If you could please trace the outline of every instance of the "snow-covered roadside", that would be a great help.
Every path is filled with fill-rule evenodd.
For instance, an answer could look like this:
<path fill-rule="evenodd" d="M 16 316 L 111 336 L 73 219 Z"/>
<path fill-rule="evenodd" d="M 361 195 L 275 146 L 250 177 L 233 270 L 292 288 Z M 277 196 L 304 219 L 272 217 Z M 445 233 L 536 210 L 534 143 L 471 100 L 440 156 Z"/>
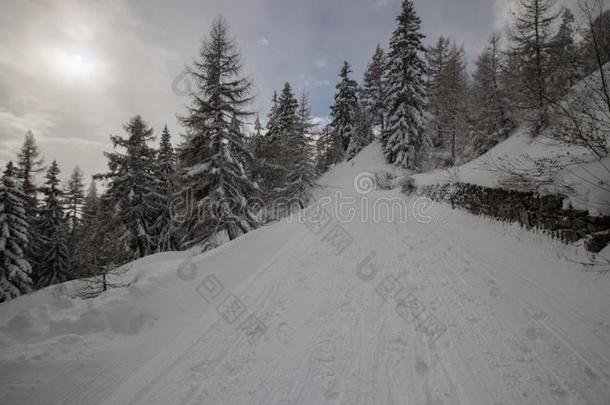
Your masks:
<path fill-rule="evenodd" d="M 460 404 L 521 403 L 554 404 L 582 403 L 605 404 L 610 396 L 610 278 L 586 272 L 579 262 L 587 259 L 583 251 L 520 228 L 438 205 L 426 211 L 430 223 L 422 223 L 409 216 L 406 221 L 360 221 L 362 203 L 397 198 L 405 202 L 392 209 L 410 208 L 417 202 L 394 191 L 365 190 L 365 194 L 354 193 L 354 179 L 365 173 L 394 170 L 383 165 L 377 143 L 372 145 L 353 161 L 339 165 L 320 180 L 319 198 L 339 192 L 354 199 L 355 220 L 340 222 L 329 208 L 331 222 L 324 229 L 289 219 L 253 232 L 193 259 L 191 268 L 187 252 L 158 255 L 136 262 L 125 276 L 133 284 L 87 302 L 58 295 L 56 287 L 0 305 L 0 403 L 211 404 L 376 404 L 443 403 Z M 231 297 L 237 298 L 244 309 L 231 323 L 221 304 Z M 253 314 L 263 326 L 250 335 L 241 325 Z M 405 311 L 396 297 L 410 297 Z M 428 319 L 437 319 L 439 328 L 431 328 Z M 330 233 L 339 226 L 345 238 Z"/>
<path fill-rule="evenodd" d="M 536 165 L 544 161 L 566 166 L 555 174 L 554 183 L 546 185 L 537 191 L 544 193 L 556 193 L 567 194 L 569 203 L 576 209 L 589 210 L 592 215 L 610 215 L 610 192 L 605 184 L 600 185 L 600 181 L 610 182 L 610 157 L 598 160 L 584 147 L 569 146 L 557 140 L 544 135 L 533 138 L 527 127 L 521 127 L 509 138 L 475 160 L 453 168 L 436 170 L 428 173 L 414 175 L 415 185 L 419 188 L 428 185 L 458 183 L 467 183 L 491 188 L 508 187 L 501 182 L 508 180 L 513 173 L 535 173 Z"/>

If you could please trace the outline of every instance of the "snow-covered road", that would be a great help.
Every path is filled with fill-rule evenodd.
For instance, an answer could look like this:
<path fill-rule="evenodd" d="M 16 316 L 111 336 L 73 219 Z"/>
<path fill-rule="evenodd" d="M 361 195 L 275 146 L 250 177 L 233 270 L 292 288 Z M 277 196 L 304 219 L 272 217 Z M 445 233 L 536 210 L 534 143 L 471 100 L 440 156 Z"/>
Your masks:
<path fill-rule="evenodd" d="M 147 277 L 107 303 L 127 302 L 131 308 L 145 308 L 142 326 L 130 330 L 131 320 L 88 335 L 73 330 L 72 346 L 82 351 L 78 361 L 60 354 L 41 359 L 37 369 L 33 359 L 3 355 L 1 403 L 208 404 L 349 404 L 609 404 L 610 396 L 610 279 L 583 271 L 576 249 L 512 226 L 437 205 L 427 212 L 431 223 L 415 220 L 411 207 L 419 202 L 393 191 L 375 191 L 363 195 L 349 190 L 356 167 L 326 178 L 326 187 L 318 197 L 342 191 L 346 198 L 353 197 L 354 220 L 342 222 L 331 205 L 326 208 L 327 217 L 312 224 L 310 216 L 266 227 L 189 262 L 180 256 L 142 262 L 139 267 L 148 268 Z M 405 223 L 387 217 L 362 221 L 362 209 L 375 200 L 401 197 L 410 214 Z M 36 342 L 47 350 L 61 344 L 60 337 Z M 9 374 L 8 364 L 20 366 Z M 37 312 L 30 308 L 26 318 Z"/>

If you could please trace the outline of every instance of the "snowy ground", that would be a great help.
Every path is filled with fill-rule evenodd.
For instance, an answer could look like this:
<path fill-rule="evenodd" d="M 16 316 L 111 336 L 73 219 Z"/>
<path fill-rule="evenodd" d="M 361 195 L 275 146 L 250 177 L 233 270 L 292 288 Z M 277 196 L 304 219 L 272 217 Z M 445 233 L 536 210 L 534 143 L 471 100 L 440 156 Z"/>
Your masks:
<path fill-rule="evenodd" d="M 340 165 L 322 179 L 318 197 L 332 196 L 348 203 L 339 210 L 336 202 L 326 207 L 324 216 L 305 215 L 302 222 L 294 218 L 260 229 L 210 252 L 188 259 L 188 253 L 161 254 L 134 263 L 126 276 L 132 285 L 87 302 L 66 297 L 58 287 L 0 305 L 0 404 L 18 404 L 312 404 L 607 404 L 610 396 L 610 277 L 590 273 L 578 262 L 587 260 L 579 247 L 569 247 L 523 229 L 436 205 L 430 209 L 423 201 L 404 197 L 396 191 L 367 191 L 364 171 L 373 172 L 384 168 L 377 145 L 372 145 L 352 163 Z M 361 217 L 380 201 L 393 202 L 393 222 L 382 208 L 378 219 Z M 360 194 L 354 191 L 354 177 L 359 179 Z"/>
<path fill-rule="evenodd" d="M 576 209 L 587 210 L 593 215 L 610 215 L 610 156 L 600 159 L 588 148 L 558 140 L 558 124 L 566 118 L 555 116 L 555 125 L 548 128 L 540 135 L 533 137 L 531 127 L 527 123 L 515 130 L 510 137 L 474 160 L 453 167 L 415 175 L 414 178 L 416 186 L 421 187 L 433 184 L 466 183 L 493 188 L 501 187 L 529 191 L 536 191 L 540 193 L 562 194 L 567 196 L 566 202 Z M 579 107 L 600 120 L 595 124 L 601 128 L 607 127 L 609 118 L 607 109 L 598 107 L 606 104 L 600 97 L 600 75 L 596 72 L 572 88 L 562 104 L 569 110 Z M 522 184 L 514 182 L 514 175 L 521 175 L 530 181 L 532 177 L 544 178 L 544 184 Z M 610 74 L 610 62 L 605 67 L 607 74 Z M 605 142 L 610 145 L 610 137 Z M 544 173 L 540 177 L 540 167 Z"/>
<path fill-rule="evenodd" d="M 420 187 L 432 184 L 467 183 L 491 188 L 506 187 L 506 183 L 514 173 L 534 172 L 536 164 L 543 162 L 556 162 L 564 166 L 560 171 L 548 170 L 553 177 L 552 181 L 535 191 L 543 193 L 558 193 L 567 195 L 567 200 L 575 209 L 588 210 L 593 215 L 610 215 L 610 191 L 608 187 L 610 172 L 610 156 L 600 160 L 585 148 L 566 144 L 546 135 L 532 137 L 530 129 L 526 126 L 518 129 L 506 140 L 471 162 L 447 169 L 439 169 L 428 173 L 418 174 L 414 176 L 416 186 Z M 522 188 L 512 185 L 508 188 L 518 189 Z"/>

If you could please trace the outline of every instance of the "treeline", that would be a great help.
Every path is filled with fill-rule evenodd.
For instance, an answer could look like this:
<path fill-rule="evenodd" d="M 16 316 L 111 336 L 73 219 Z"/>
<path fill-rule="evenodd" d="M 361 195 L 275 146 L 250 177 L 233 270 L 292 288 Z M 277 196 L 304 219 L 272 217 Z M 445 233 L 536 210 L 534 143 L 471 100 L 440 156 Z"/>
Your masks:
<path fill-rule="evenodd" d="M 411 1 L 404 2 L 387 50 L 378 45 L 367 68 L 361 85 L 350 79 L 351 70 L 346 61 L 341 71 L 329 127 L 323 130 L 318 142 L 318 168 L 323 171 L 330 165 L 344 158 L 351 158 L 377 135 L 381 140 L 387 161 L 414 171 L 421 171 L 446 167 L 472 160 L 502 141 L 518 126 L 524 123 L 530 123 L 533 135 L 539 134 L 553 122 L 552 115 L 567 117 L 560 103 L 571 87 L 593 73 L 598 72 L 606 79 L 603 67 L 610 59 L 610 11 L 604 11 L 602 0 L 592 0 L 580 3 L 581 25 L 570 8 L 558 6 L 554 0 L 516 0 L 512 24 L 506 34 L 493 33 L 477 58 L 471 75 L 468 70 L 464 46 L 453 39 L 442 36 L 431 47 L 424 47 L 420 20 Z M 601 125 L 587 117 L 569 117 L 569 132 L 576 133 Z M 596 154 L 607 151 L 607 146 L 599 147 L 600 134 L 588 132 L 567 140 L 585 144 L 594 144 Z M 607 80 L 593 91 L 608 99 Z"/>
<path fill-rule="evenodd" d="M 222 17 L 215 22 L 196 59 L 189 67 L 191 102 L 180 121 L 184 134 L 174 150 L 167 127 L 162 131 L 159 143 L 153 147 L 153 129 L 138 115 L 124 125 L 125 134 L 110 136 L 114 151 L 105 154 L 109 171 L 95 175 L 86 192 L 82 172 L 76 167 L 65 186 L 59 181 L 60 169 L 54 160 L 47 169 L 41 186 L 33 178 L 44 169 L 33 135 L 29 132 L 15 163 L 7 163 L 0 187 L 0 302 L 31 291 L 71 279 L 104 275 L 125 263 L 150 254 L 199 246 L 205 249 L 220 243 L 223 238 L 232 239 L 308 204 L 316 177 L 341 160 L 350 159 L 376 138 L 380 139 L 386 161 L 416 172 L 475 158 L 505 138 L 519 124 L 530 121 L 535 134 L 549 125 L 551 111 L 572 85 L 610 61 L 610 15 L 597 0 L 583 7 L 587 26 L 579 27 L 570 9 L 558 9 L 551 0 L 519 0 L 512 28 L 506 38 L 494 33 L 477 60 L 473 75 L 469 76 L 463 46 L 441 36 L 433 47 L 424 48 L 420 21 L 411 0 L 405 0 L 387 51 L 378 46 L 360 84 L 351 78 L 351 67 L 346 61 L 340 71 L 328 126 L 315 128 L 306 94 L 296 95 L 288 82 L 273 97 L 265 128 L 249 108 L 252 102 L 251 83 L 242 72 L 242 59 Z M 96 180 L 104 184 L 103 193 L 96 190 Z M 247 130 L 254 119 L 254 132 Z"/>

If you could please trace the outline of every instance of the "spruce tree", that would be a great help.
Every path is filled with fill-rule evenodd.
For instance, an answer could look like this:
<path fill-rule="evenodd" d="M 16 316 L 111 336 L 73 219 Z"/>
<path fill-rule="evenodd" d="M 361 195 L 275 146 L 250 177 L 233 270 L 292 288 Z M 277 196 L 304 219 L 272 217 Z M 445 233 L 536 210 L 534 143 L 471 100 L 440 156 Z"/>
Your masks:
<path fill-rule="evenodd" d="M 178 225 L 171 216 L 170 206 L 174 197 L 176 189 L 175 181 L 176 163 L 176 156 L 171 141 L 171 135 L 166 125 L 162 132 L 159 147 L 157 154 L 157 161 L 155 173 L 159 183 L 158 188 L 159 197 L 162 201 L 158 221 L 157 251 L 166 251 L 177 250 L 179 246 L 178 237 Z"/>
<path fill-rule="evenodd" d="M 517 66 L 516 75 L 513 79 L 520 82 L 520 104 L 526 119 L 534 123 L 536 133 L 540 132 L 548 123 L 548 106 L 551 101 L 550 83 L 557 67 L 552 64 L 553 36 L 552 30 L 559 15 L 554 11 L 555 0 L 518 0 L 518 10 L 515 15 L 514 26 L 511 33 L 512 51 Z"/>
<path fill-rule="evenodd" d="M 45 183 L 41 188 L 44 198 L 40 213 L 40 234 L 42 241 L 42 254 L 35 270 L 35 284 L 38 289 L 66 281 L 70 278 L 68 250 L 68 225 L 65 216 L 63 204 L 63 193 L 60 187 L 59 175 L 60 171 L 56 161 L 53 161 L 45 176 Z"/>
<path fill-rule="evenodd" d="M 316 157 L 316 162 L 315 167 L 317 172 L 321 174 L 325 173 L 328 169 L 332 163 L 331 162 L 330 152 L 331 142 L 333 138 L 331 132 L 329 125 L 325 125 L 322 129 L 315 143 Z"/>
<path fill-rule="evenodd" d="M 254 133 L 252 134 L 252 138 L 249 143 L 250 149 L 252 154 L 256 159 L 261 153 L 261 148 L 263 148 L 264 137 L 262 132 L 263 128 L 258 114 L 256 114 L 254 125 Z"/>
<path fill-rule="evenodd" d="M 420 54 L 425 51 L 422 42 L 424 36 L 421 32 L 421 19 L 417 16 L 412 0 L 404 0 L 401 13 L 397 18 L 398 26 L 391 36 L 388 58 L 388 67 L 386 71 L 387 92 L 386 107 L 387 126 L 382 135 L 382 145 L 387 162 L 413 170 L 418 170 L 422 167 L 426 147 L 429 144 L 423 126 L 426 92 L 424 80 L 425 66 Z"/>
<path fill-rule="evenodd" d="M 27 196 L 23 191 L 17 176 L 17 171 L 10 161 L 6 166 L 0 186 L 0 303 L 32 291 L 31 266 L 24 255 L 28 244 L 28 222 L 26 216 Z"/>
<path fill-rule="evenodd" d="M 110 136 L 115 152 L 105 154 L 108 160 L 109 172 L 95 176 L 109 181 L 107 193 L 103 197 L 109 201 L 110 206 L 116 207 L 116 214 L 124 226 L 120 239 L 126 241 L 132 250 L 134 257 L 139 258 L 155 252 L 159 230 L 159 216 L 162 211 L 164 203 L 160 190 L 160 184 L 156 170 L 156 151 L 147 144 L 153 139 L 153 131 L 138 114 L 123 126 L 128 137 Z M 116 151 L 120 148 L 125 151 Z"/>
<path fill-rule="evenodd" d="M 295 180 L 292 168 L 296 165 L 296 151 L 298 147 L 294 144 L 299 142 L 300 133 L 299 120 L 297 113 L 299 106 L 289 83 L 285 84 L 278 98 L 274 92 L 273 103 L 267 126 L 268 130 L 259 148 L 258 155 L 262 160 L 259 164 L 259 172 L 262 176 L 262 185 L 266 192 L 267 199 L 275 200 L 279 198 L 286 199 L 288 192 L 287 187 L 289 182 Z M 289 179 L 292 174 L 293 178 Z"/>
<path fill-rule="evenodd" d="M 38 226 L 38 199 L 37 195 L 38 191 L 35 180 L 35 176 L 39 173 L 44 170 L 43 160 L 41 156 L 34 136 L 32 132 L 28 131 L 25 136 L 23 144 L 17 156 L 17 161 L 16 176 L 20 183 L 26 198 L 25 212 L 28 223 L 28 242 L 25 256 L 34 268 L 37 260 L 41 253 L 41 241 L 39 237 Z"/>
<path fill-rule="evenodd" d="M 82 209 L 82 218 L 81 220 L 84 232 L 93 224 L 94 220 L 99 208 L 99 196 L 97 190 L 96 181 L 93 177 L 90 182 L 89 186 L 87 190 Z"/>
<path fill-rule="evenodd" d="M 44 169 L 43 162 L 34 136 L 32 132 L 28 131 L 25 136 L 24 142 L 18 154 L 18 165 L 17 176 L 21 183 L 24 192 L 27 198 L 27 202 L 26 211 L 28 218 L 33 218 L 36 216 L 37 200 L 37 188 L 33 177 Z"/>
<path fill-rule="evenodd" d="M 384 76 L 386 64 L 385 57 L 385 52 L 381 46 L 377 45 L 374 55 L 364 75 L 364 77 L 360 100 L 366 115 L 371 120 L 371 125 L 379 127 L 382 132 L 384 128 L 384 106 L 386 95 Z"/>
<path fill-rule="evenodd" d="M 68 221 L 71 235 L 75 235 L 78 231 L 82 213 L 82 208 L 85 198 L 85 191 L 83 181 L 83 173 L 77 165 L 73 170 L 73 171 L 68 181 L 65 193 L 65 197 L 66 217 Z"/>
<path fill-rule="evenodd" d="M 78 234 L 78 239 L 76 245 L 76 250 L 78 254 L 72 257 L 72 273 L 76 278 L 88 277 L 96 275 L 96 253 L 98 249 L 96 237 L 99 228 L 100 202 L 100 198 L 97 191 L 96 180 L 92 178 L 86 193 L 82 209 L 82 215 L 80 228 Z"/>
<path fill-rule="evenodd" d="M 331 127 L 334 135 L 340 140 L 343 152 L 347 150 L 351 139 L 355 131 L 355 124 L 357 119 L 359 107 L 358 92 L 358 84 L 350 78 L 351 68 L 347 60 L 343 65 L 339 75 L 340 79 L 336 86 L 336 90 L 334 99 L 334 103 L 331 108 Z"/>
<path fill-rule="evenodd" d="M 289 201 L 295 201 L 299 204 L 300 208 L 304 208 L 311 199 L 311 190 L 315 184 L 316 172 L 314 165 L 312 149 L 309 138 L 313 126 L 311 112 L 308 99 L 306 94 L 302 92 L 301 99 L 296 114 L 295 130 L 291 132 L 291 136 L 287 145 L 286 151 L 289 157 L 287 180 L 285 195 Z"/>
<path fill-rule="evenodd" d="M 196 203 L 199 217 L 184 223 L 185 244 L 189 245 L 207 240 L 218 232 L 225 231 L 231 240 L 257 227 L 259 222 L 248 205 L 248 199 L 257 193 L 257 187 L 248 176 L 241 162 L 252 159 L 244 144 L 243 120 L 252 114 L 245 108 L 250 102 L 251 82 L 241 75 L 242 63 L 234 41 L 230 38 L 226 22 L 220 18 L 213 23 L 208 39 L 204 42 L 199 57 L 189 69 L 195 85 L 187 115 L 180 119 L 187 131 L 180 152 L 182 191 L 190 190 Z M 238 125 L 231 124 L 234 118 L 238 120 Z"/>
<path fill-rule="evenodd" d="M 176 156 L 171 141 L 171 135 L 166 124 L 161 134 L 159 149 L 157 155 L 158 173 L 163 193 L 168 195 L 173 192 L 173 183 L 176 167 Z"/>
<path fill-rule="evenodd" d="M 252 176 L 253 179 L 260 188 L 264 191 L 265 187 L 265 178 L 272 176 L 272 170 L 267 171 L 266 152 L 267 152 L 266 145 L 266 138 L 263 134 L 263 128 L 258 113 L 255 118 L 254 129 L 254 133 L 249 143 L 249 149 L 254 158 L 251 166 Z"/>
<path fill-rule="evenodd" d="M 269 203 L 279 196 L 280 192 L 285 186 L 287 171 L 284 160 L 285 156 L 280 150 L 284 148 L 283 133 L 280 127 L 280 102 L 277 94 L 274 90 L 270 111 L 268 115 L 267 130 L 265 135 L 262 134 L 262 126 L 259 119 L 257 125 L 255 121 L 255 135 L 250 144 L 250 148 L 255 159 L 252 165 L 252 175 L 253 179 L 261 190 L 263 198 Z"/>
<path fill-rule="evenodd" d="M 371 126 L 371 122 L 368 118 L 368 116 L 362 108 L 357 113 L 354 133 L 351 139 L 346 152 L 347 161 L 353 159 L 361 150 L 372 142 L 373 138 L 373 131 Z"/>
<path fill-rule="evenodd" d="M 78 247 L 81 236 L 82 217 L 83 213 L 82 211 L 85 198 L 85 191 L 83 181 L 83 176 L 80 169 L 77 165 L 73 170 L 67 184 L 64 203 L 66 220 L 68 228 L 68 239 L 67 243 L 69 255 L 69 264 L 71 276 L 78 271 Z"/>

